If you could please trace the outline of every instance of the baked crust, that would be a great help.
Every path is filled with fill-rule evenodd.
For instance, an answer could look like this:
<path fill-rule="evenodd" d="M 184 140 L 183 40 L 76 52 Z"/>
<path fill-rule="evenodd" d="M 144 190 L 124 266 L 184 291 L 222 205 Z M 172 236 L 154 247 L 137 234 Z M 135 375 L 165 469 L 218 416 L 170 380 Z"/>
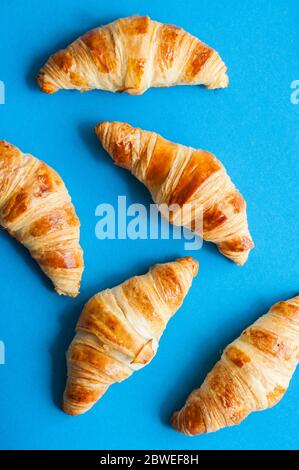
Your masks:
<path fill-rule="evenodd" d="M 97 89 L 112 91 L 124 91 L 136 95 L 144 93 L 149 87 L 165 87 L 177 85 L 204 85 L 210 89 L 227 87 L 228 81 L 225 65 L 216 51 L 182 29 L 173 25 L 163 24 L 152 20 L 147 16 L 135 16 L 119 19 L 112 23 L 89 31 L 64 49 L 51 56 L 39 73 L 37 80 L 41 90 L 47 93 L 53 93 L 61 89 L 76 89 L 82 91 Z"/>
<path fill-rule="evenodd" d="M 110 155 L 116 164 L 130 170 L 137 178 L 147 186 L 152 195 L 153 199 L 160 208 L 165 205 L 174 210 L 168 214 L 169 221 L 196 230 L 205 240 L 216 243 L 221 253 L 240 265 L 245 263 L 251 250 L 254 245 L 248 227 L 245 200 L 235 187 L 222 164 L 212 153 L 202 150 L 198 150 L 168 141 L 156 133 L 134 128 L 127 123 L 111 122 L 103 122 L 96 126 L 95 131 L 103 146 Z"/>
<path fill-rule="evenodd" d="M 75 337 L 70 346 L 67 354 L 68 378 L 63 401 L 63 408 L 66 413 L 73 415 L 82 414 L 92 407 L 101 397 L 112 383 L 123 381 L 135 371 L 147 365 L 155 355 L 160 338 L 169 320 L 180 307 L 198 270 L 198 263 L 190 257 L 185 257 L 169 263 L 156 265 L 150 269 L 148 273 L 142 276 L 136 276 L 111 289 L 105 290 L 97 294 L 88 301 L 83 310 L 77 325 Z"/>
<path fill-rule="evenodd" d="M 80 223 L 68 192 L 60 176 L 51 168 L 40 160 L 21 151 L 15 146 L 4 141 L 0 141 L 0 224 L 14 237 L 21 243 L 28 248 L 32 256 L 52 281 L 56 290 L 59 294 L 68 295 L 74 297 L 78 295 L 83 269 L 83 253 L 79 243 L 80 229 Z"/>
<path fill-rule="evenodd" d="M 238 424 L 242 421 L 252 412 L 266 409 L 275 405 L 283 398 L 299 360 L 299 295 L 289 300 L 275 304 L 266 315 L 261 317 L 241 334 L 239 338 L 226 347 L 220 360 L 208 375 L 200 388 L 192 392 L 183 408 L 172 416 L 172 423 L 176 430 L 189 435 L 201 434 L 216 431 L 224 427 Z"/>

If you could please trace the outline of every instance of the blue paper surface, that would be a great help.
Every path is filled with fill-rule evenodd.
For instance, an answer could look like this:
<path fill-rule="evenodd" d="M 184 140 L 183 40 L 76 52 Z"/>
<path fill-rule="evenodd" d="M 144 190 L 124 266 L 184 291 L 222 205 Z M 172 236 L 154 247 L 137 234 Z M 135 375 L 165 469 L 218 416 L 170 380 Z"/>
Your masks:
<path fill-rule="evenodd" d="M 227 344 L 275 302 L 298 294 L 299 262 L 298 252 L 299 114 L 294 81 L 299 79 L 299 1 L 237 0 L 134 1 L 62 0 L 0 0 L 1 31 L 0 79 L 5 85 L 5 104 L 0 104 L 0 137 L 44 160 L 61 174 L 69 190 L 82 224 L 81 239 L 85 254 L 85 267 L 80 296 L 76 299 L 59 297 L 28 253 L 2 230 L 0 234 L 0 350 L 5 352 L 5 364 L 0 364 L 0 448 L 7 449 L 295 449 L 299 446 L 298 371 L 294 376 L 282 403 L 270 410 L 253 414 L 239 426 L 192 439 L 176 433 L 168 424 L 171 413 L 181 407 L 190 391 L 200 384 Z M 220 255 L 215 247 L 205 244 L 198 252 L 186 252 L 182 240 L 98 240 L 95 235 L 96 218 L 95 209 L 101 202 L 116 204 L 118 195 L 127 195 L 127 203 L 151 204 L 147 190 L 129 173 L 114 166 L 93 133 L 93 127 L 101 120 L 118 120 L 158 132 L 171 140 L 211 151 L 224 163 L 231 177 L 247 200 L 249 225 L 256 245 L 244 267 L 238 267 Z M 114 285 L 133 275 L 145 272 L 151 264 L 190 254 L 200 260 L 200 271 L 181 309 L 170 322 L 162 338 L 158 353 L 151 364 L 121 384 L 114 385 L 90 412 L 77 418 L 66 416 L 59 407 L 65 382 L 65 352 L 73 335 L 75 323 L 86 300 L 97 291 Z M 200 87 L 175 87 L 167 89 L 152 89 L 139 97 L 98 91 L 82 94 L 65 90 L 49 97 L 38 89 L 34 77 L 49 55 L 92 28 L 134 13 L 147 14 L 160 21 L 177 24 L 215 48 L 229 67 L 230 87 L 224 90 L 208 91 Z"/>

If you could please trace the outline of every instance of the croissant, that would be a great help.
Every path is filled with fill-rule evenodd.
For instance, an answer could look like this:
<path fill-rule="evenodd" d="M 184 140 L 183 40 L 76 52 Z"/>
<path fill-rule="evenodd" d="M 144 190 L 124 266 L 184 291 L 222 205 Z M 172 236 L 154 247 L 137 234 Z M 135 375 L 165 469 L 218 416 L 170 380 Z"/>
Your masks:
<path fill-rule="evenodd" d="M 246 203 L 231 181 L 222 164 L 209 152 L 188 147 L 170 142 L 154 132 L 144 131 L 124 123 L 112 122 L 102 122 L 94 129 L 97 135 L 105 149 L 111 156 L 116 164 L 130 170 L 138 179 L 148 187 L 154 200 L 163 214 L 168 220 L 176 225 L 186 226 L 192 229 L 206 240 L 216 243 L 221 253 L 240 265 L 245 264 L 253 244 L 248 228 L 246 210 Z M 172 209 L 169 212 L 165 211 L 165 206 Z"/>
<path fill-rule="evenodd" d="M 21 151 L 16 147 L 4 141 L 0 141 L 0 224 L 16 239 L 29 249 L 30 253 L 53 283 L 56 290 L 59 294 L 68 295 L 74 297 L 78 295 L 83 268 L 83 254 L 79 242 L 79 221 L 67 190 L 61 178 L 54 170 L 38 159 Z"/>
<path fill-rule="evenodd" d="M 146 275 L 133 277 L 116 287 L 102 291 L 90 299 L 85 306 L 77 325 L 75 337 L 71 344 L 67 353 L 68 377 L 63 403 L 63 408 L 66 413 L 73 415 L 78 415 L 84 413 L 92 407 L 113 383 L 122 381 L 129 377 L 132 373 L 148 364 L 154 356 L 158 347 L 159 340 L 169 320 L 181 305 L 198 270 L 198 263 L 190 257 L 185 257 L 169 263 L 154 265 Z"/>
<path fill-rule="evenodd" d="M 37 81 L 42 91 L 52 94 L 60 89 L 76 89 L 82 91 L 97 89 L 112 91 L 125 91 L 134 95 L 143 94 L 149 87 L 164 87 L 178 85 L 204 85 L 211 89 L 227 87 L 228 81 L 225 65 L 216 51 L 203 43 L 198 39 L 177 26 L 160 23 L 152 20 L 147 16 L 134 15 L 130 17 L 121 19 L 88 32 L 76 40 L 66 48 L 51 56 L 39 73 Z"/>
<path fill-rule="evenodd" d="M 172 416 L 172 423 L 175 429 L 188 435 L 193 435 L 213 432 L 225 427 L 239 424 L 252 412 L 266 409 L 275 405 L 279 402 L 285 393 L 299 360 L 299 295 L 287 301 L 279 302 L 272 307 L 267 314 L 261 317 L 252 325 L 243 332 L 239 338 L 226 347 L 220 360 L 208 375 L 200 388 L 192 392 L 183 408 Z"/>

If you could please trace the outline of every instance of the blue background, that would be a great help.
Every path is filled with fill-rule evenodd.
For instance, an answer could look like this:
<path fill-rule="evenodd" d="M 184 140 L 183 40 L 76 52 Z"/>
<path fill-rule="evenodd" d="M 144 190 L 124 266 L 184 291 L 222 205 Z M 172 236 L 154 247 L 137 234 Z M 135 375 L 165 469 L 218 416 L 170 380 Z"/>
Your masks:
<path fill-rule="evenodd" d="M 271 410 L 253 414 L 239 426 L 192 439 L 176 433 L 168 424 L 170 413 L 181 406 L 189 392 L 200 384 L 219 356 L 221 350 L 273 303 L 298 293 L 299 106 L 290 103 L 291 82 L 299 77 L 299 1 L 175 0 L 154 1 L 42 0 L 0 0 L 1 33 L 0 78 L 6 84 L 6 104 L 0 107 L 1 137 L 44 160 L 61 174 L 70 192 L 82 224 L 81 237 L 86 267 L 78 299 L 59 297 L 26 251 L 2 230 L 0 240 L 0 338 L 6 345 L 6 364 L 0 366 L 0 447 L 7 449 L 135 449 L 296 449 L 299 444 L 298 390 L 299 376 L 297 371 L 283 401 Z M 246 265 L 241 269 L 217 253 L 216 248 L 207 244 L 199 251 L 186 253 L 182 241 L 152 240 L 98 240 L 95 235 L 95 207 L 102 202 L 116 203 L 118 195 L 127 195 L 129 204 L 134 202 L 151 203 L 147 190 L 127 172 L 114 166 L 97 141 L 92 129 L 99 120 L 120 120 L 151 130 L 155 130 L 172 140 L 212 151 L 225 165 L 230 175 L 247 200 L 249 224 L 256 245 Z M 73 335 L 74 327 L 84 303 L 95 292 L 114 285 L 134 274 L 142 274 L 154 263 L 166 261 L 189 253 L 200 260 L 200 271 L 181 309 L 169 324 L 160 344 L 159 352 L 151 364 L 121 384 L 113 385 L 91 412 L 76 418 L 67 416 L 58 408 L 65 382 L 65 352 Z M 97 91 L 84 94 L 67 91 L 48 96 L 38 90 L 34 77 L 49 55 L 89 29 L 133 13 L 148 14 L 154 19 L 179 25 L 217 49 L 229 67 L 230 85 L 226 90 L 208 91 L 199 87 L 175 87 L 167 89 L 152 89 L 139 97 Z"/>

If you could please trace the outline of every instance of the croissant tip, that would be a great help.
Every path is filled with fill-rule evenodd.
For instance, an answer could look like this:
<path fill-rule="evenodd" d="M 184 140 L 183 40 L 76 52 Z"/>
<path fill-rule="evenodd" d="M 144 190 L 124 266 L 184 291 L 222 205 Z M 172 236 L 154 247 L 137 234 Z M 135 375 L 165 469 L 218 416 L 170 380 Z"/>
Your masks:
<path fill-rule="evenodd" d="M 234 261 L 237 266 L 241 266 L 240 267 L 245 265 L 247 261 L 248 257 L 246 259 L 239 261 Z"/>
<path fill-rule="evenodd" d="M 70 294 L 69 293 L 69 297 L 74 298 L 78 297 L 79 293 L 80 294 L 79 290 L 78 292 Z"/>
<path fill-rule="evenodd" d="M 81 410 L 79 411 L 77 407 L 73 406 L 66 401 L 63 401 L 61 408 L 62 408 L 63 412 L 69 415 L 70 416 L 78 416 L 85 413 L 88 410 L 84 409 L 82 412 Z"/>
<path fill-rule="evenodd" d="M 53 94 L 58 91 L 58 90 L 59 89 L 49 82 L 47 82 L 42 72 L 40 72 L 36 77 L 36 81 L 41 90 L 42 91 L 47 94 Z"/>
<path fill-rule="evenodd" d="M 178 262 L 186 262 L 191 266 L 193 275 L 195 277 L 198 273 L 199 266 L 199 262 L 192 257 L 190 256 L 187 256 L 177 259 Z"/>
<path fill-rule="evenodd" d="M 97 136 L 101 136 L 102 132 L 102 131 L 104 127 L 107 123 L 106 121 L 100 121 L 94 128 L 94 132 L 95 132 Z"/>
<path fill-rule="evenodd" d="M 76 416 L 77 414 L 72 407 L 68 406 L 65 402 L 63 402 L 61 407 L 64 413 L 68 414 L 70 416 Z"/>
<path fill-rule="evenodd" d="M 202 422 L 198 423 L 197 423 L 196 427 L 192 426 L 192 422 L 186 422 L 184 418 L 182 423 L 179 418 L 180 413 L 179 411 L 175 411 L 172 415 L 170 419 L 170 423 L 171 425 L 176 431 L 181 433 L 189 437 L 193 437 L 197 435 L 202 435 L 207 433 L 207 431 L 203 423 Z"/>
<path fill-rule="evenodd" d="M 59 295 L 66 296 L 73 298 L 75 298 L 80 294 L 79 290 L 75 292 L 68 292 L 61 290 L 58 288 L 55 289 L 55 290 Z"/>
<path fill-rule="evenodd" d="M 237 266 L 241 266 L 245 265 L 248 260 L 250 252 L 253 247 L 248 250 L 242 253 L 239 257 L 231 258 Z"/>
<path fill-rule="evenodd" d="M 95 124 L 94 131 L 96 134 L 97 134 L 99 130 L 102 123 L 103 122 L 99 122 L 96 126 Z"/>
<path fill-rule="evenodd" d="M 208 90 L 212 90 L 228 88 L 229 84 L 229 78 L 227 74 L 225 74 L 220 80 L 211 84 L 207 86 Z"/>
<path fill-rule="evenodd" d="M 220 83 L 219 84 L 219 88 L 227 88 L 229 85 L 229 77 L 227 73 L 226 72 L 223 76 L 223 77 Z"/>

